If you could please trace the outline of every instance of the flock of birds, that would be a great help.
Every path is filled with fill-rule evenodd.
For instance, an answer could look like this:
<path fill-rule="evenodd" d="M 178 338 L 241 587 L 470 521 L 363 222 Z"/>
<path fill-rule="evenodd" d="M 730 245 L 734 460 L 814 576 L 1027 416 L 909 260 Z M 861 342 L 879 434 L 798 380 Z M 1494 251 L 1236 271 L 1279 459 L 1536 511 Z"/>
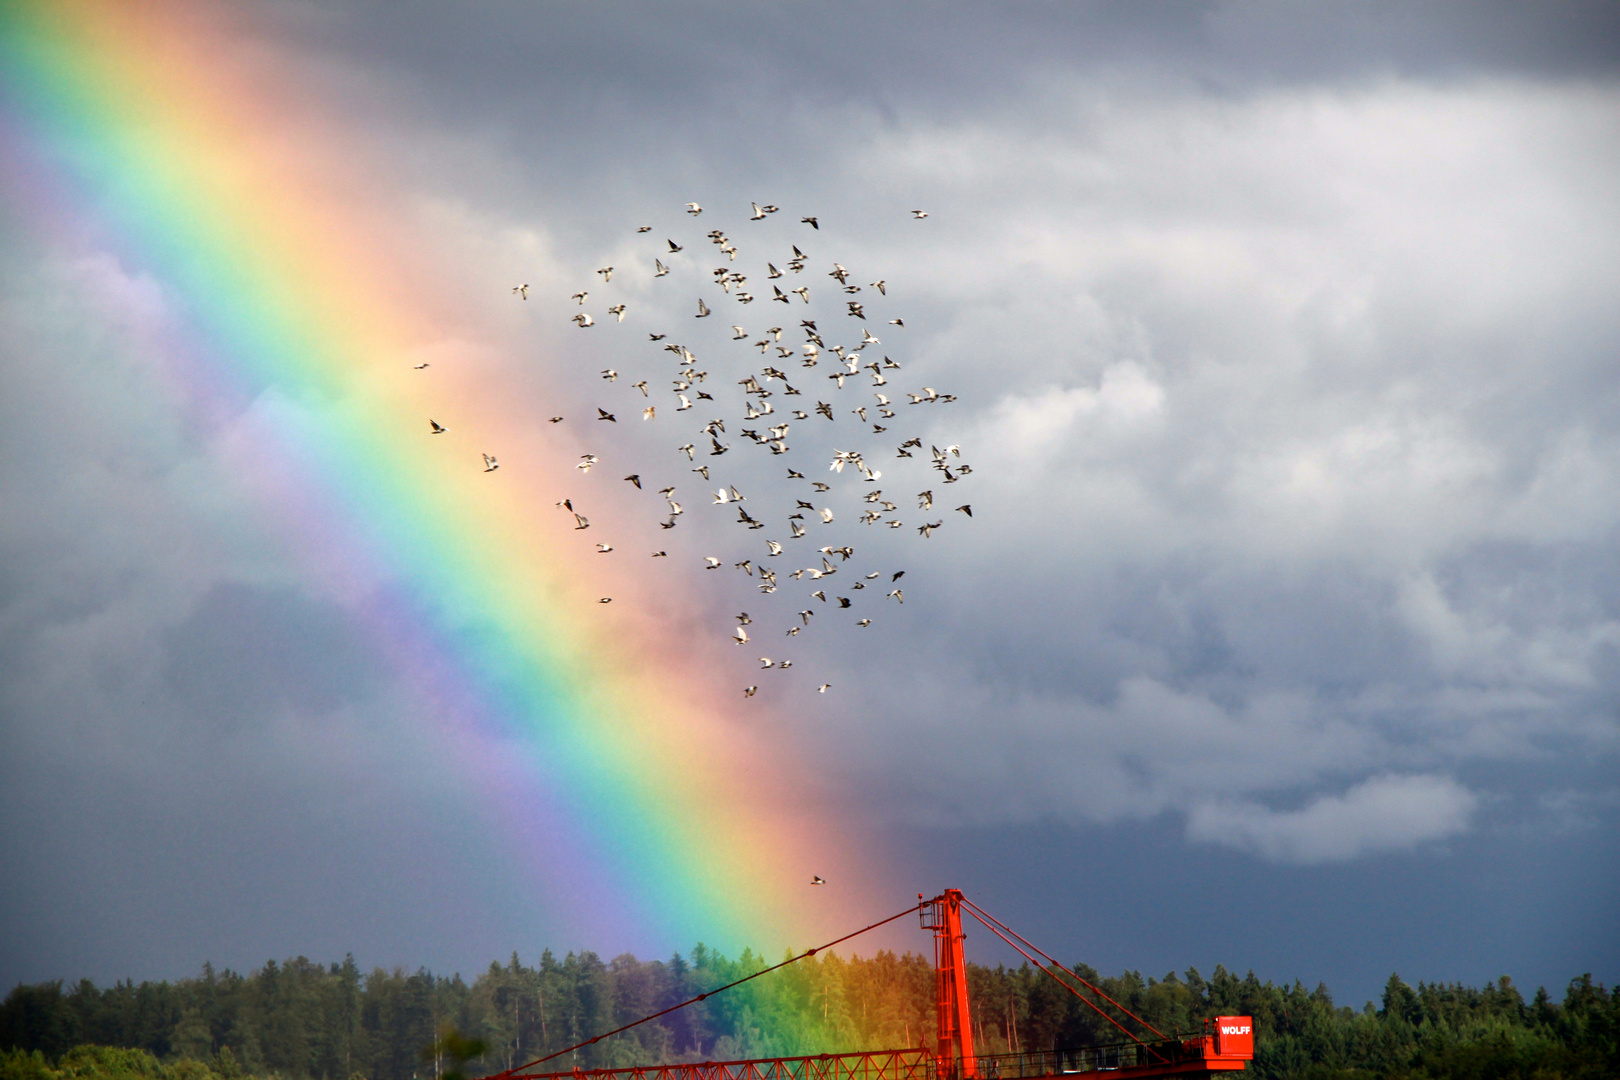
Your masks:
<path fill-rule="evenodd" d="M 658 528 L 676 529 L 691 502 L 728 515 L 740 529 L 764 532 L 757 555 L 730 563 L 715 554 L 703 557 L 705 570 L 741 572 L 774 604 L 785 594 L 804 602 L 774 628 L 790 641 L 847 612 L 854 628 L 871 627 L 882 602 L 904 603 L 903 569 L 871 567 L 859 544 L 843 534 L 851 522 L 831 505 L 836 484 L 857 495 L 859 529 L 905 530 L 900 506 L 913 500 L 923 519 L 909 526 L 921 540 L 946 527 L 943 489 L 973 475 L 959 445 L 929 446 L 915 431 L 932 419 L 931 410 L 957 401 L 955 395 L 903 382 L 903 365 L 887 356 L 882 336 L 904 335 L 904 319 L 886 310 L 890 288 L 883 277 L 863 283 L 839 262 L 814 263 L 805 250 L 821 231 L 817 216 L 803 216 L 806 236 L 761 260 L 739 263 L 741 249 L 720 227 L 706 232 L 716 266 L 705 271 L 695 239 L 646 240 L 652 280 L 698 278 L 702 283 L 689 317 L 708 321 L 730 304 L 738 319 L 727 336 L 713 333 L 714 323 L 699 322 L 673 337 L 667 328 L 649 329 L 646 342 L 669 368 L 664 389 L 611 367 L 599 371 L 605 390 L 615 396 L 588 420 L 596 438 L 626 421 L 675 424 L 681 441 L 671 449 L 674 460 L 701 480 L 702 495 L 691 496 L 669 484 L 659 489 Z M 630 313 L 628 299 L 612 297 L 615 266 L 596 269 L 597 280 L 571 294 L 573 324 L 581 330 L 623 324 Z M 739 491 L 738 473 L 757 470 L 727 468 L 736 451 L 784 458 L 774 491 Z M 887 493 L 897 471 L 926 467 L 936 474 L 912 494 Z M 736 615 L 729 637 L 741 647 L 760 640 L 761 622 L 744 610 Z M 789 457 L 796 435 L 833 447 L 815 464 Z M 556 503 L 582 533 L 592 527 L 584 508 L 567 496 Z M 793 660 L 760 655 L 758 671 L 790 672 Z M 764 221 L 780 211 L 775 205 L 751 204 L 750 222 Z M 603 463 L 600 454 L 583 454 L 575 466 L 582 475 Z M 629 472 L 622 481 L 652 495 L 642 471 Z M 586 308 L 609 293 L 600 320 Z M 484 472 L 501 468 L 495 455 L 484 453 Z M 527 302 L 531 285 L 514 285 L 512 295 Z M 705 211 L 693 201 L 685 212 L 694 223 Z M 604 556 L 616 550 L 610 542 L 596 542 L 593 549 Z M 953 509 L 971 519 L 972 505 L 963 501 Z M 693 342 L 719 337 L 717 351 Z M 448 430 L 429 418 L 430 436 Z M 760 690 L 757 682 L 741 689 L 750 699 Z M 654 550 L 651 558 L 670 558 L 666 550 Z M 654 232 L 645 224 L 634 231 L 639 236 Z"/>

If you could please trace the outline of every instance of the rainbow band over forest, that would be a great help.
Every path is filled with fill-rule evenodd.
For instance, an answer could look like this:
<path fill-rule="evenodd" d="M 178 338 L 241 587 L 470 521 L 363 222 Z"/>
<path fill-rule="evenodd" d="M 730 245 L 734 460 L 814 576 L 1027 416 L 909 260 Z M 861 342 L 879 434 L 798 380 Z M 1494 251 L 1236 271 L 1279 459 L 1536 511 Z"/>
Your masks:
<path fill-rule="evenodd" d="M 803 924 L 805 871 L 830 850 L 840 825 L 783 763 L 791 747 L 760 735 L 761 713 L 728 713 L 737 691 L 702 674 L 710 646 L 679 641 L 636 604 L 655 589 L 651 570 L 598 558 L 560 523 L 544 478 L 567 474 L 579 449 L 452 361 L 482 348 L 476 314 L 444 297 L 431 258 L 363 194 L 363 174 L 340 137 L 291 90 L 226 62 L 234 15 L 206 5 L 38 2 L 0 8 L 0 116 L 11 208 L 51 245 L 90 233 L 134 272 L 154 278 L 174 312 L 158 340 L 161 365 L 189 409 L 205 418 L 254 417 L 242 477 L 317 578 L 342 595 L 439 719 L 467 783 L 480 788 L 515 839 L 545 833 L 545 857 L 520 847 L 552 897 L 656 928 L 665 940 L 770 947 L 808 941 L 824 926 Z M 501 449 L 499 476 L 479 476 L 475 443 L 425 438 L 428 414 Z M 849 893 L 823 925 L 857 924 L 886 902 Z M 409 360 L 435 356 L 433 381 L 418 376 Z"/>

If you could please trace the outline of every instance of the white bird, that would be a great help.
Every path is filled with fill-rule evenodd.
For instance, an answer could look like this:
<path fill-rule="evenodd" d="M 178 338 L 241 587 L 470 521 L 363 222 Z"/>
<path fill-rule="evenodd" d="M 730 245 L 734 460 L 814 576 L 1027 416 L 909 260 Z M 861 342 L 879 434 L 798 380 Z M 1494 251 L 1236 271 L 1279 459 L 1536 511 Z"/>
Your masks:
<path fill-rule="evenodd" d="M 484 472 L 492 472 L 499 468 L 498 462 L 494 456 L 486 453 L 482 455 L 485 465 Z"/>
<path fill-rule="evenodd" d="M 602 379 L 609 381 L 615 381 L 618 377 L 618 372 L 613 369 L 603 369 L 600 373 Z"/>
<path fill-rule="evenodd" d="M 819 513 L 824 523 L 832 523 L 834 519 L 833 511 L 829 508 L 822 508 Z"/>
<path fill-rule="evenodd" d="M 647 406 L 643 411 L 644 420 L 651 420 L 655 418 L 656 407 L 652 406 Z"/>
<path fill-rule="evenodd" d="M 448 429 L 430 418 L 430 434 L 435 435 L 445 433 Z"/>
<path fill-rule="evenodd" d="M 585 516 L 575 512 L 574 515 L 576 519 L 576 530 L 581 530 L 588 529 L 591 525 Z"/>
<path fill-rule="evenodd" d="M 585 300 L 588 295 L 587 291 L 583 290 L 575 294 L 572 294 L 570 298 L 576 300 L 580 306 L 583 306 Z"/>
<path fill-rule="evenodd" d="M 782 546 L 779 542 L 772 540 L 767 540 L 766 543 L 771 556 L 776 556 L 781 554 L 783 550 Z"/>
<path fill-rule="evenodd" d="M 738 645 L 745 644 L 749 641 L 749 636 L 743 626 L 739 625 L 734 630 L 732 635 Z"/>
<path fill-rule="evenodd" d="M 928 213 L 924 211 L 915 209 L 910 211 L 913 214 L 914 218 L 919 220 L 929 217 Z"/>
<path fill-rule="evenodd" d="M 611 275 L 614 269 L 611 265 L 603 268 L 599 268 L 596 272 L 604 277 L 604 283 L 605 283 L 611 280 Z"/>
<path fill-rule="evenodd" d="M 816 886 L 826 884 L 826 879 L 825 879 L 818 875 L 813 875 L 810 884 Z"/>
<path fill-rule="evenodd" d="M 609 307 L 608 312 L 616 316 L 618 322 L 622 322 L 625 316 L 626 308 L 625 304 L 620 303 Z"/>
<path fill-rule="evenodd" d="M 598 456 L 591 454 L 581 456 L 580 462 L 575 467 L 583 472 L 588 473 L 591 467 L 599 461 Z"/>
<path fill-rule="evenodd" d="M 574 322 L 581 328 L 585 328 L 594 325 L 594 319 L 587 313 L 578 313 L 569 320 Z"/>
<path fill-rule="evenodd" d="M 903 591 L 897 588 L 889 593 L 887 597 L 895 598 L 899 603 L 903 604 Z"/>
<path fill-rule="evenodd" d="M 775 661 L 770 658 L 764 657 L 760 657 L 761 669 L 767 669 L 775 666 Z"/>
<path fill-rule="evenodd" d="M 831 688 L 831 683 L 824 683 L 819 686 L 817 690 L 818 693 L 824 693 Z"/>
<path fill-rule="evenodd" d="M 863 338 L 860 344 L 863 346 L 881 343 L 879 339 L 870 334 L 869 330 L 862 328 Z"/>
<path fill-rule="evenodd" d="M 598 602 L 602 604 L 612 603 L 612 597 L 601 597 Z"/>
<path fill-rule="evenodd" d="M 762 220 L 766 215 L 765 211 L 756 203 L 751 202 L 752 212 L 750 220 Z"/>
<path fill-rule="evenodd" d="M 424 370 L 430 366 L 430 362 L 424 362 L 413 366 L 413 370 Z"/>
<path fill-rule="evenodd" d="M 751 685 L 744 688 L 744 694 L 745 698 L 749 698 L 755 695 L 757 691 L 757 686 Z"/>
<path fill-rule="evenodd" d="M 655 277 L 667 276 L 670 271 L 668 267 L 663 264 L 660 259 L 655 258 Z"/>
<path fill-rule="evenodd" d="M 614 550 L 611 545 L 598 543 L 596 546 L 598 553 L 607 553 Z"/>
<path fill-rule="evenodd" d="M 694 217 L 700 215 L 703 209 L 697 202 L 688 202 L 686 205 L 688 213 Z"/>
<path fill-rule="evenodd" d="M 741 340 L 745 338 L 747 334 L 743 327 L 738 325 L 734 325 L 731 327 L 735 332 L 733 340 Z"/>
<path fill-rule="evenodd" d="M 530 286 L 526 283 L 512 289 L 513 294 L 520 294 L 523 300 L 527 300 L 527 292 Z"/>
<path fill-rule="evenodd" d="M 698 314 L 694 317 L 706 317 L 711 313 L 703 299 L 699 298 L 698 301 Z"/>
<path fill-rule="evenodd" d="M 867 619 L 858 620 L 857 625 L 863 627 L 869 626 L 871 622 L 869 618 Z"/>
<path fill-rule="evenodd" d="M 704 557 L 706 565 L 705 569 L 716 569 L 721 565 L 721 561 L 718 557 L 710 556 Z"/>

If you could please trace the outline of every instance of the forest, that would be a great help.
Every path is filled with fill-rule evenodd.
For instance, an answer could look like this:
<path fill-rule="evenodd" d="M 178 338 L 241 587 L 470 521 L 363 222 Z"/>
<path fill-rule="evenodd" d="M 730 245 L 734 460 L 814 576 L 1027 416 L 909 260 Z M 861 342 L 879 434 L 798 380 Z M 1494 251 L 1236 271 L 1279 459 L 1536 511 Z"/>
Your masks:
<path fill-rule="evenodd" d="M 471 981 L 421 970 L 361 970 L 352 957 L 324 965 L 300 957 L 243 974 L 206 967 L 194 978 L 99 987 L 90 982 L 17 985 L 0 1005 L 0 1080 L 447 1080 L 498 1073 L 764 968 L 770 961 L 747 951 L 733 960 L 701 946 L 663 962 L 544 952 L 535 964 L 495 963 Z M 1508 977 L 1482 987 L 1389 979 L 1379 1002 L 1359 1010 L 1335 1005 L 1326 986 L 1281 985 L 1217 967 L 1207 978 L 1194 969 L 1153 978 L 1130 971 L 1109 978 L 1080 963 L 1071 969 L 1163 1032 L 1194 1032 L 1212 1015 L 1252 1015 L 1258 1052 L 1246 1075 L 1264 1078 L 1437 1078 L 1609 1080 L 1620 1075 L 1620 995 L 1585 975 L 1570 982 L 1559 1001 L 1542 988 L 1527 1002 Z M 547 1069 L 749 1058 L 924 1045 L 933 1030 L 933 967 L 929 958 L 883 952 L 863 958 L 824 953 L 548 1064 Z M 1056 1049 L 1119 1041 L 1119 1033 L 1039 969 L 968 966 L 979 1054 Z M 459 1045 L 476 1053 L 462 1065 L 453 1051 Z"/>

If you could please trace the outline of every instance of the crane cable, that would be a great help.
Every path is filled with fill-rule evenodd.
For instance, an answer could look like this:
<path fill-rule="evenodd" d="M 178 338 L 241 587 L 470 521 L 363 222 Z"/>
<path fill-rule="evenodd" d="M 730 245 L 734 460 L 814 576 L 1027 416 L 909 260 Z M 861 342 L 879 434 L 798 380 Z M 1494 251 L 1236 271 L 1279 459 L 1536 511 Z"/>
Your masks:
<path fill-rule="evenodd" d="M 1128 1037 L 1156 1057 L 1165 1060 L 1164 1056 L 1120 1023 L 1041 963 L 1020 945 L 1020 941 L 1042 957 L 1053 967 L 1058 967 L 1070 974 L 1074 974 L 1008 928 L 1003 932 L 1003 925 L 964 898 L 962 903 L 974 917 L 1023 956 L 1027 960 Z M 1075 973 L 1075 978 L 1143 1026 L 1163 1038 L 1162 1034 Z"/>
<path fill-rule="evenodd" d="M 988 919 L 1016 938 L 1047 961 L 1050 965 L 1060 968 L 1098 995 L 1161 1039 L 1170 1038 L 1127 1009 L 1077 973 L 1060 964 L 1009 927 L 992 916 L 985 910 L 964 897 L 964 902 L 981 916 L 981 922 Z"/>
<path fill-rule="evenodd" d="M 510 1080 L 518 1074 L 535 1066 L 573 1052 L 612 1036 L 704 1000 L 709 997 L 789 965 L 915 912 L 922 906 L 919 902 L 896 914 L 818 947 L 812 948 L 772 966 L 706 992 L 607 1032 L 592 1037 L 584 1041 L 536 1059 L 524 1065 L 491 1075 L 485 1080 Z"/>

